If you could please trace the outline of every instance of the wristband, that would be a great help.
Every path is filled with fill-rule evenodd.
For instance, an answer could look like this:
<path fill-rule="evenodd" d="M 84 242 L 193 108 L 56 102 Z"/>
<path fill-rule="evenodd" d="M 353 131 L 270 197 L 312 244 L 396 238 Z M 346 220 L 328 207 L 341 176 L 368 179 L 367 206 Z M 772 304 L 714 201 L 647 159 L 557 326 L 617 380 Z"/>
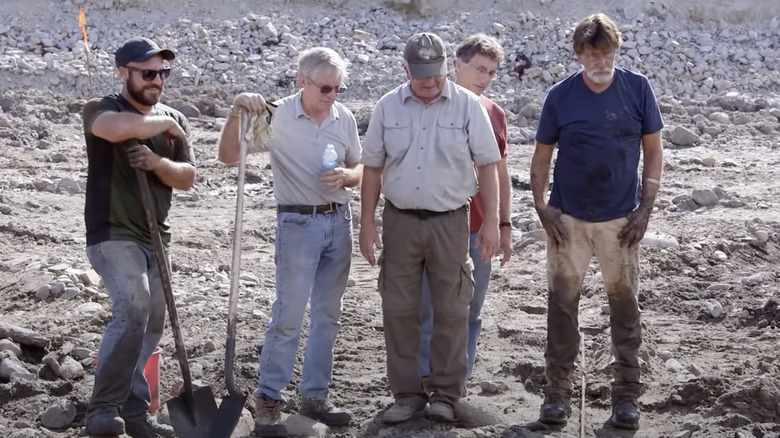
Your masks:
<path fill-rule="evenodd" d="M 660 185 L 660 181 L 657 179 L 648 177 L 644 177 L 646 178 L 643 178 L 643 182 L 646 183 L 658 185 Z"/>
<path fill-rule="evenodd" d="M 511 229 L 512 227 L 512 223 L 510 222 L 500 222 L 499 224 L 499 228 L 508 227 Z"/>

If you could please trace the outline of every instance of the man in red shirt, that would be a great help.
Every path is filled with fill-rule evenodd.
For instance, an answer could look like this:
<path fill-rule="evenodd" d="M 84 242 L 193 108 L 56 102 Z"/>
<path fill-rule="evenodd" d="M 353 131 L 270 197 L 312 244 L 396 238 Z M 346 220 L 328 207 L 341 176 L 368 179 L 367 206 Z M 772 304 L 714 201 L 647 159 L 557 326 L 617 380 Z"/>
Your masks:
<path fill-rule="evenodd" d="M 497 165 L 499 184 L 500 247 L 503 254 L 501 267 L 511 258 L 511 235 L 512 225 L 510 221 L 511 184 L 507 166 L 506 141 L 506 118 L 503 109 L 482 94 L 495 76 L 504 56 L 503 49 L 495 39 L 483 34 L 475 34 L 464 39 L 457 48 L 455 61 L 456 83 L 479 95 L 488 112 L 502 158 Z M 476 348 L 482 324 L 480 314 L 486 295 L 491 274 L 491 261 L 484 262 L 480 254 L 480 250 L 475 244 L 477 234 L 483 222 L 484 214 L 483 204 L 479 192 L 470 201 L 470 253 L 473 264 L 474 292 L 469 307 L 467 352 L 468 356 L 467 379 L 471 378 L 476 355 Z M 421 322 L 421 346 L 419 366 L 421 377 L 431 375 L 429 356 L 433 322 L 433 315 L 427 275 L 424 275 L 420 310 Z"/>

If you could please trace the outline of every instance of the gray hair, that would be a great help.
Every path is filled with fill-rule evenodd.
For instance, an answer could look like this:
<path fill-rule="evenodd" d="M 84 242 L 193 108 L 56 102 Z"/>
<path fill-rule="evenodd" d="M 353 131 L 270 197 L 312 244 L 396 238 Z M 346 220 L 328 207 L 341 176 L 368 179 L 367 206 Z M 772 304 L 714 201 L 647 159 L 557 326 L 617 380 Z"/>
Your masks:
<path fill-rule="evenodd" d="M 314 81 L 314 77 L 322 73 L 336 75 L 340 77 L 342 83 L 346 82 L 348 74 L 348 62 L 332 49 L 323 47 L 316 47 L 301 52 L 298 59 L 298 74 Z"/>

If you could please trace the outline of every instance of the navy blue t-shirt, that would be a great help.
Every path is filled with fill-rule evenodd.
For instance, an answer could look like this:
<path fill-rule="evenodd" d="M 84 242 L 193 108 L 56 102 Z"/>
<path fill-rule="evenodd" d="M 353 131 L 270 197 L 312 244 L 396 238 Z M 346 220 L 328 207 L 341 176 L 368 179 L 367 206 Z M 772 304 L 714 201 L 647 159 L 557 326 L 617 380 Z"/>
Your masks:
<path fill-rule="evenodd" d="M 561 209 L 564 213 L 588 222 L 602 222 L 625 216 L 639 204 L 641 195 L 637 172 L 641 148 L 641 135 L 656 133 L 663 128 L 663 122 L 657 102 L 648 79 L 643 75 L 616 67 L 613 83 L 604 91 L 596 94 L 584 82 L 582 71 L 573 74 L 551 88 L 544 103 L 535 140 L 544 144 L 558 144 L 559 149 L 553 175 L 553 185 L 549 204 Z"/>

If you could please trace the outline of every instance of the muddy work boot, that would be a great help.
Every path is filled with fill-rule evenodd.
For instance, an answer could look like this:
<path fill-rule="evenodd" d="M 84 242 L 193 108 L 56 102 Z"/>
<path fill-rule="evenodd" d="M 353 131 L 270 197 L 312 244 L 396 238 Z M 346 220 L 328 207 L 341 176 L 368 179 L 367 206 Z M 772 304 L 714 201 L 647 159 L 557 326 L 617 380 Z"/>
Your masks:
<path fill-rule="evenodd" d="M 561 425 L 566 423 L 571 413 L 570 398 L 559 394 L 547 394 L 541 407 L 539 421 L 542 423 L 553 425 Z"/>
<path fill-rule="evenodd" d="M 640 417 L 639 406 L 637 398 L 629 396 L 617 396 L 612 403 L 612 414 L 609 421 L 613 426 L 624 429 L 635 430 L 639 429 L 639 421 Z"/>
<path fill-rule="evenodd" d="M 303 398 L 300 411 L 301 415 L 305 416 L 331 427 L 341 427 L 346 426 L 351 422 L 352 416 L 348 411 L 338 408 L 328 399 L 315 399 Z"/>
<path fill-rule="evenodd" d="M 382 420 L 384 423 L 393 424 L 404 422 L 412 418 L 425 412 L 427 402 L 421 401 L 418 403 L 407 401 L 402 402 L 397 400 L 392 406 L 383 413 Z"/>
<path fill-rule="evenodd" d="M 451 423 L 455 421 L 455 417 L 454 408 L 451 404 L 441 401 L 435 401 L 431 403 L 428 411 L 427 416 L 430 420 L 440 422 L 447 423 Z"/>
<path fill-rule="evenodd" d="M 282 438 L 287 437 L 287 430 L 285 425 L 281 423 L 281 412 L 282 402 L 263 395 L 256 398 L 256 432 L 259 437 L 268 438 Z"/>
<path fill-rule="evenodd" d="M 104 408 L 97 408 L 92 412 L 87 414 L 85 431 L 88 435 L 101 436 L 113 436 L 125 434 L 125 422 L 119 414 L 118 409 Z"/>
<path fill-rule="evenodd" d="M 139 417 L 127 418 L 125 419 L 127 436 L 128 435 L 133 438 L 159 438 L 176 437 L 173 427 L 165 424 L 159 423 L 156 417 L 147 413 Z"/>

